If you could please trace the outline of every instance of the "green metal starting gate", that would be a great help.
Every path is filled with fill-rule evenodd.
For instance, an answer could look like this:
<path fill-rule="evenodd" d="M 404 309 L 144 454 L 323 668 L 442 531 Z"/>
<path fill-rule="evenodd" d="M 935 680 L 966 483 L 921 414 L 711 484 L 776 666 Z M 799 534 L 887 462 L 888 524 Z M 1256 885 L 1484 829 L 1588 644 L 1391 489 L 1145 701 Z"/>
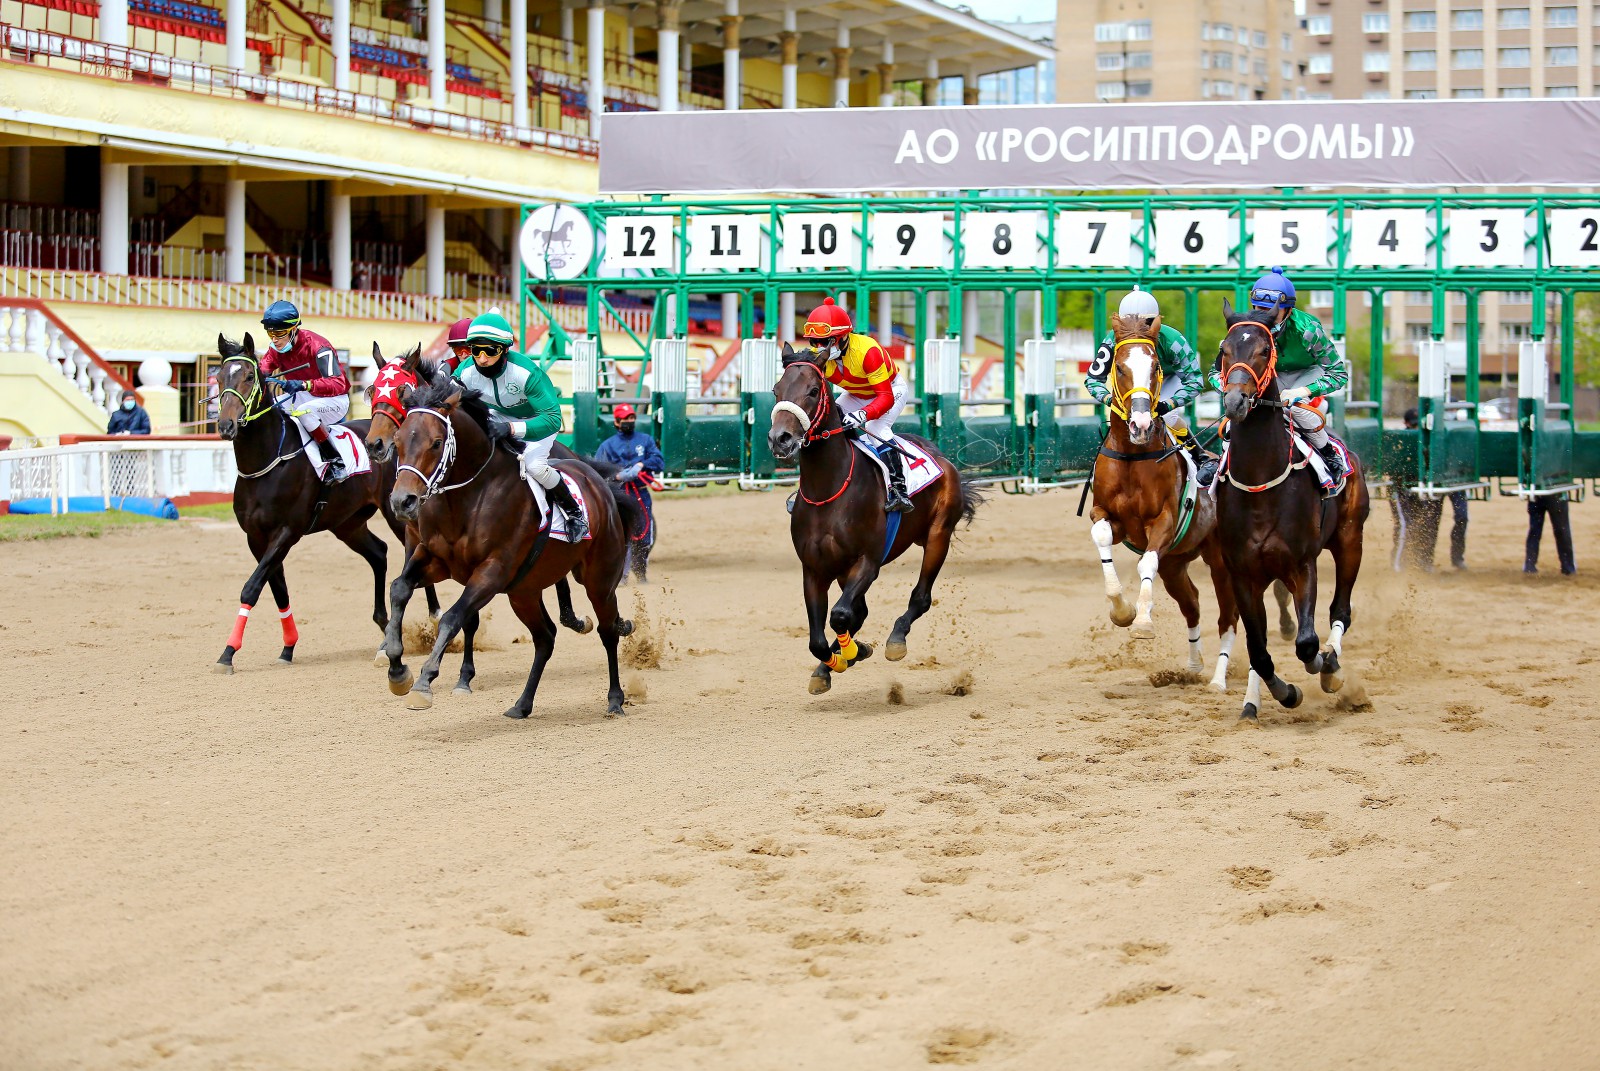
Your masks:
<path fill-rule="evenodd" d="M 1343 353 L 1353 302 L 1368 305 L 1369 365 L 1332 408 L 1336 429 L 1389 481 L 1431 496 L 1458 491 L 1577 495 L 1600 474 L 1600 433 L 1579 433 L 1573 421 L 1576 297 L 1600 291 L 1600 195 L 1328 194 L 1288 191 L 1230 196 L 962 195 L 919 197 L 598 202 L 576 206 L 591 233 L 593 254 L 559 284 L 522 270 L 522 324 L 551 323 L 547 357 L 572 361 L 574 445 L 587 450 L 607 431 L 610 406 L 625 398 L 646 407 L 674 480 L 734 480 L 756 487 L 790 478 L 766 451 L 765 438 L 783 333 L 824 293 L 848 306 L 859 329 L 887 340 L 894 329 L 909 340 L 903 363 L 915 391 L 900 426 L 926 434 L 969 473 L 1023 491 L 1083 482 L 1101 438 L 1104 413 L 1081 393 L 1080 359 L 1063 352 L 1057 298 L 1075 290 L 1091 294 L 1093 339 L 1107 331 L 1108 311 L 1131 286 L 1184 294 L 1184 332 L 1206 356 L 1214 353 L 1225 325 L 1199 322 L 1200 294 L 1222 290 L 1242 305 L 1250 283 L 1269 265 L 1285 265 L 1301 295 L 1330 294 L 1329 332 Z M 1480 419 L 1480 305 L 1487 294 L 1526 293 L 1532 318 L 1518 353 L 1515 430 L 1489 430 Z M 1416 340 L 1419 427 L 1405 430 L 1385 404 L 1386 376 L 1400 357 L 1386 326 L 1385 304 L 1423 291 L 1432 297 L 1427 339 Z M 730 294 L 738 296 L 738 366 L 717 392 L 690 359 L 690 337 L 696 308 Z M 999 394 L 973 395 L 961 338 L 973 293 L 999 309 Z M 549 297 L 553 286 L 582 290 L 588 320 L 580 338 L 558 328 Z M 1456 361 L 1447 334 L 1447 302 L 1465 303 L 1465 335 Z M 1554 401 L 1550 398 L 1548 305 L 1559 304 Z M 649 331 L 633 331 L 623 309 L 649 309 Z M 1036 306 L 1035 331 L 1018 324 L 1022 305 Z M 879 322 L 885 293 L 893 324 Z M 636 370 L 608 381 L 603 369 Z"/>

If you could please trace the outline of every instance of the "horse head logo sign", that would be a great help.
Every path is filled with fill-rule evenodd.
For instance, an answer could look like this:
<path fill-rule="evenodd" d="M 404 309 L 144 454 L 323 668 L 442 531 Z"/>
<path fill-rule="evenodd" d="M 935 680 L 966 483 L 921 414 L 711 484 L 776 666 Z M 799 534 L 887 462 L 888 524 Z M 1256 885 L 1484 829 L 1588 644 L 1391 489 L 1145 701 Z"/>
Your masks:
<path fill-rule="evenodd" d="M 593 257 L 595 241 L 593 228 L 582 211 L 571 205 L 551 204 L 538 207 L 528 214 L 521 231 L 519 245 L 523 262 L 530 276 L 540 279 L 574 279 L 585 274 Z"/>

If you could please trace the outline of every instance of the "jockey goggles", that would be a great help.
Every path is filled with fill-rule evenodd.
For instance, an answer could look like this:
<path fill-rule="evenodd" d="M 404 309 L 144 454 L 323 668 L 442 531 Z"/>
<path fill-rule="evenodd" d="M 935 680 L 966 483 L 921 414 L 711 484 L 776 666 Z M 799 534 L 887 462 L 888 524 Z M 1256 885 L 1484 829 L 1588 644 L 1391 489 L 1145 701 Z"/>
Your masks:
<path fill-rule="evenodd" d="M 1290 305 L 1290 301 L 1284 293 L 1276 289 L 1260 288 L 1251 291 L 1249 298 L 1250 305 L 1254 308 L 1266 310 L 1274 310 L 1280 307 L 1286 307 Z"/>
<path fill-rule="evenodd" d="M 265 332 L 269 339 L 278 340 L 290 335 L 298 325 L 291 325 L 280 327 L 266 327 Z"/>
<path fill-rule="evenodd" d="M 503 344 L 495 343 L 471 343 L 468 348 L 473 356 L 499 357 L 507 350 Z"/>

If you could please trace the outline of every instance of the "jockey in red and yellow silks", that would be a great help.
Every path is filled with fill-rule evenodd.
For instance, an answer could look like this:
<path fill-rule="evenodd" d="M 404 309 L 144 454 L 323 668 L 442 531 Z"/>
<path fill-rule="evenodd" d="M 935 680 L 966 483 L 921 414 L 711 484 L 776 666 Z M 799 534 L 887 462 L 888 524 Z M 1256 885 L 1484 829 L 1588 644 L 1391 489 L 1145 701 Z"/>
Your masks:
<path fill-rule="evenodd" d="M 886 511 L 907 513 L 915 507 L 907 493 L 903 458 L 896 444 L 893 425 L 908 400 L 909 391 L 888 351 L 870 336 L 854 333 L 848 312 L 828 298 L 809 315 L 803 329 L 805 339 L 823 358 L 822 370 L 826 379 L 844 390 L 837 400 L 846 427 L 857 433 L 864 431 L 873 439 L 878 454 L 884 461 L 890 475 Z"/>

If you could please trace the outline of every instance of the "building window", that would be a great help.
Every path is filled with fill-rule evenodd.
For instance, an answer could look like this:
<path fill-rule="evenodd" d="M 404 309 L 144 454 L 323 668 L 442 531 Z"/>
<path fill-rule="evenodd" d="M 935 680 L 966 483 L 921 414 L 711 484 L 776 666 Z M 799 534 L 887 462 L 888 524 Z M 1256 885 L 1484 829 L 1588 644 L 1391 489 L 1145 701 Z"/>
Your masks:
<path fill-rule="evenodd" d="M 1390 52 L 1386 51 L 1369 51 L 1364 54 L 1363 61 L 1363 71 L 1368 72 L 1388 72 L 1391 68 Z"/>
<path fill-rule="evenodd" d="M 1410 89 L 1405 91 L 1405 99 L 1420 100 L 1427 100 L 1436 99 L 1437 95 L 1436 91 L 1432 89 Z"/>
<path fill-rule="evenodd" d="M 1499 10 L 1498 27 L 1503 30 L 1529 28 L 1531 24 L 1530 9 L 1525 7 L 1517 8 L 1503 8 Z"/>
<path fill-rule="evenodd" d="M 1287 33 L 1280 34 L 1280 50 L 1284 52 L 1291 52 L 1293 49 L 1293 43 L 1291 35 Z"/>
<path fill-rule="evenodd" d="M 1409 71 L 1432 71 L 1437 69 L 1437 53 L 1433 50 L 1407 50 L 1405 54 L 1405 69 Z"/>
<path fill-rule="evenodd" d="M 1391 95 L 1388 89 L 1368 89 L 1363 94 L 1363 99 L 1372 100 L 1384 100 L 1391 99 Z"/>
<path fill-rule="evenodd" d="M 1501 321 L 1501 341 L 1505 344 L 1514 344 L 1531 339 L 1531 324 L 1524 322 Z"/>
<path fill-rule="evenodd" d="M 1123 99 L 1126 95 L 1126 84 L 1120 81 L 1113 82 L 1101 82 L 1097 84 L 1097 98 L 1103 101 Z"/>
<path fill-rule="evenodd" d="M 1235 84 L 1230 80 L 1219 80 L 1212 83 L 1214 95 L 1221 97 L 1232 97 L 1235 90 Z"/>
<path fill-rule="evenodd" d="M 1462 9 L 1452 12 L 1451 25 L 1452 30 L 1461 31 L 1473 31 L 1482 30 L 1484 25 L 1483 9 Z"/>
<path fill-rule="evenodd" d="M 1255 75 L 1260 78 L 1265 78 L 1267 74 L 1267 62 L 1265 58 L 1257 58 L 1253 61 L 1252 68 Z"/>
<path fill-rule="evenodd" d="M 1097 70 L 1104 71 L 1114 71 L 1123 70 L 1125 63 L 1125 56 L 1121 53 L 1102 53 L 1097 55 Z"/>
<path fill-rule="evenodd" d="M 1147 41 L 1152 39 L 1152 24 L 1150 20 L 1140 20 L 1127 23 L 1127 41 Z"/>
<path fill-rule="evenodd" d="M 1502 98 L 1526 98 L 1531 97 L 1531 88 L 1526 86 L 1514 86 L 1510 87 L 1501 87 L 1498 95 Z"/>
<path fill-rule="evenodd" d="M 1482 48 L 1452 49 L 1452 68 L 1460 70 L 1473 70 L 1482 69 L 1484 64 L 1484 54 Z"/>
<path fill-rule="evenodd" d="M 1559 28 L 1576 27 L 1578 23 L 1577 7 L 1573 6 L 1545 7 L 1545 27 L 1550 28 Z"/>
<path fill-rule="evenodd" d="M 1452 97 L 1458 99 L 1475 99 L 1484 97 L 1484 91 L 1480 88 L 1460 88 L 1452 90 Z"/>
<path fill-rule="evenodd" d="M 1295 77 L 1296 71 L 1295 65 L 1292 61 L 1286 60 L 1282 60 L 1280 67 L 1280 75 L 1283 80 L 1291 80 Z"/>
<path fill-rule="evenodd" d="M 1332 20 L 1331 15 L 1312 15 L 1305 18 L 1305 28 L 1308 35 L 1315 36 L 1326 36 L 1332 34 Z"/>
<path fill-rule="evenodd" d="M 1405 13 L 1404 22 L 1404 30 L 1414 32 L 1431 32 L 1437 30 L 1437 17 L 1435 11 L 1411 11 Z"/>
<path fill-rule="evenodd" d="M 1149 69 L 1152 65 L 1152 53 L 1147 51 L 1131 52 L 1126 54 L 1126 67 L 1130 69 Z"/>
<path fill-rule="evenodd" d="M 1223 52 L 1219 52 L 1212 55 L 1212 65 L 1213 69 L 1222 70 L 1234 70 L 1234 58 L 1232 53 Z"/>
<path fill-rule="evenodd" d="M 1576 46 L 1554 46 L 1546 48 L 1546 67 L 1557 67 L 1576 66 L 1578 61 L 1578 50 Z"/>
<path fill-rule="evenodd" d="M 1390 26 L 1390 20 L 1387 12 L 1368 12 L 1363 15 L 1363 32 L 1371 34 L 1388 33 Z"/>
<path fill-rule="evenodd" d="M 1548 86 L 1545 94 L 1549 97 L 1574 97 L 1578 96 L 1578 87 L 1569 85 L 1563 86 Z"/>
<path fill-rule="evenodd" d="M 1252 41 L 1255 48 L 1262 49 L 1267 48 L 1267 32 L 1258 30 L 1252 32 Z"/>
<path fill-rule="evenodd" d="M 1131 81 L 1126 84 L 1126 94 L 1128 98 L 1149 98 L 1152 94 L 1152 81 Z"/>
<path fill-rule="evenodd" d="M 1122 22 L 1100 23 L 1095 26 L 1095 40 L 1102 43 L 1109 42 L 1117 42 L 1126 40 L 1127 24 Z"/>
<path fill-rule="evenodd" d="M 1228 23 L 1217 23 L 1212 25 L 1212 32 L 1214 40 L 1230 42 L 1234 40 L 1234 30 L 1232 25 Z"/>
<path fill-rule="evenodd" d="M 1503 68 L 1529 68 L 1531 61 L 1530 49 L 1525 47 L 1518 48 L 1499 48 L 1499 66 Z"/>
<path fill-rule="evenodd" d="M 1333 61 L 1331 54 L 1311 55 L 1308 60 L 1308 73 L 1316 75 L 1326 75 L 1332 73 Z"/>
<path fill-rule="evenodd" d="M 1328 101 L 1333 99 L 1331 92 L 1315 92 L 1306 94 L 1304 99 L 1314 101 Z"/>
<path fill-rule="evenodd" d="M 1407 323 L 1406 328 L 1407 341 L 1414 342 L 1426 341 L 1432 339 L 1432 328 L 1431 323 Z"/>

